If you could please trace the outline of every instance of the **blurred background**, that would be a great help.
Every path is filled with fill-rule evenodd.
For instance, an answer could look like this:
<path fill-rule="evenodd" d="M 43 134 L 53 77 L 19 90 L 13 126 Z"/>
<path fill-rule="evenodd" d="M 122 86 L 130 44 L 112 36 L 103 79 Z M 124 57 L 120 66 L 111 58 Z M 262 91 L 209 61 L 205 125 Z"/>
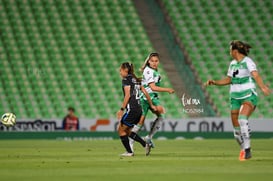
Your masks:
<path fill-rule="evenodd" d="M 162 78 L 162 87 L 172 87 L 176 90 L 176 94 L 160 93 L 161 103 L 167 108 L 167 117 L 177 119 L 195 117 L 229 117 L 229 87 L 217 87 L 204 89 L 202 83 L 209 79 L 220 79 L 226 76 L 229 63 L 231 59 L 229 55 L 229 41 L 236 39 L 248 42 L 253 48 L 250 53 L 257 65 L 260 73 L 265 82 L 269 84 L 273 82 L 272 70 L 273 66 L 273 1 L 267 0 L 197 0 L 191 1 L 183 0 L 55 0 L 0 0 L 0 92 L 1 100 L 0 107 L 1 113 L 8 112 L 14 112 L 19 119 L 56 118 L 63 118 L 67 111 L 67 107 L 74 106 L 78 117 L 88 119 L 113 118 L 122 101 L 121 80 L 118 72 L 120 64 L 125 61 L 131 61 L 138 70 L 149 53 L 156 51 L 161 55 L 160 71 Z M 259 90 L 259 105 L 252 117 L 257 118 L 273 118 L 273 96 L 264 97 Z M 195 112 L 184 111 L 183 98 L 199 100 L 200 105 L 187 105 L 193 110 L 200 110 Z M 142 73 L 137 71 L 138 76 Z M 152 118 L 151 113 L 148 118 Z"/>

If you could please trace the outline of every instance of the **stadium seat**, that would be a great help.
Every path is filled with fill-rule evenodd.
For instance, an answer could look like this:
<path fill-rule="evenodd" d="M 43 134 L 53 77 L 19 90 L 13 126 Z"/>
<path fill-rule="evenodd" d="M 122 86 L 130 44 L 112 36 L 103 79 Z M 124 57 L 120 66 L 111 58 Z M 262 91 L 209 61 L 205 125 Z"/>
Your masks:
<path fill-rule="evenodd" d="M 0 11 L 1 19 L 0 24 L 2 37 L 0 47 L 4 53 L 0 55 L 4 65 L 1 69 L 7 77 L 1 75 L 1 85 L 14 87 L 14 92 L 5 88 L 1 89 L 1 96 L 5 95 L 5 99 L 1 99 L 1 108 L 5 107 L 4 111 L 15 111 L 18 118 L 62 118 L 66 112 L 66 107 L 75 104 L 79 117 L 92 118 L 113 118 L 117 109 L 122 101 L 121 80 L 118 72 L 120 63 L 124 61 L 131 61 L 135 64 L 136 70 L 140 67 L 148 52 L 153 50 L 139 18 L 131 1 L 122 2 L 116 1 L 79 1 L 75 0 L 63 1 L 45 1 L 34 0 L 30 1 L 1 1 Z M 186 117 L 177 106 L 180 102 L 179 97 L 162 94 L 162 102 L 168 106 L 169 117 L 177 118 Z M 160 68 L 164 81 L 164 86 L 171 86 L 164 69 Z"/>

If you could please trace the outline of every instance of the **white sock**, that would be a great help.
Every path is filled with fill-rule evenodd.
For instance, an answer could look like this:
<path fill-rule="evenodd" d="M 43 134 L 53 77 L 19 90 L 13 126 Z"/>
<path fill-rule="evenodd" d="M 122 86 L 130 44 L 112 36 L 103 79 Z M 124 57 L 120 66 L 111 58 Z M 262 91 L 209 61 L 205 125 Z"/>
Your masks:
<path fill-rule="evenodd" d="M 142 126 L 143 125 L 134 125 L 134 126 L 131 131 L 135 133 L 138 133 Z M 131 138 L 129 136 L 129 143 L 132 151 L 134 152 L 134 143 L 135 141 Z"/>
<path fill-rule="evenodd" d="M 241 130 L 241 135 L 243 139 L 244 145 L 244 149 L 250 148 L 250 131 L 248 123 L 248 119 L 247 121 L 246 117 L 242 116 L 239 116 L 239 122 Z"/>
<path fill-rule="evenodd" d="M 134 151 L 134 140 L 133 139 L 129 137 L 129 144 L 132 151 L 133 153 Z"/>
<path fill-rule="evenodd" d="M 149 136 L 150 139 L 152 139 L 152 138 L 155 134 L 160 128 L 161 125 L 163 121 L 163 118 L 162 117 L 158 117 L 153 123 L 151 129 L 151 130 L 148 136 Z"/>
<path fill-rule="evenodd" d="M 136 126 L 135 124 L 131 131 L 137 133 L 138 133 L 142 126 L 142 125 L 137 124 Z"/>
<path fill-rule="evenodd" d="M 240 127 L 234 127 L 234 137 L 238 143 L 242 150 L 243 148 L 244 150 L 244 142 L 241 134 Z"/>

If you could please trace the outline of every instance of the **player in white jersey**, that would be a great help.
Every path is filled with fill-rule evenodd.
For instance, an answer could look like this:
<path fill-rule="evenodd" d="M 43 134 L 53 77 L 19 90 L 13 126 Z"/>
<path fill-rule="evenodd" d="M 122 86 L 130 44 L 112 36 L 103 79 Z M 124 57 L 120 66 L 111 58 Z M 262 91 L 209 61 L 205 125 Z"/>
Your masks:
<path fill-rule="evenodd" d="M 250 135 L 250 130 L 248 122 L 248 119 L 255 109 L 258 101 L 255 82 L 257 83 L 259 87 L 265 95 L 269 95 L 271 91 L 264 83 L 257 70 L 256 65 L 250 57 L 248 57 L 249 50 L 251 46 L 241 41 L 235 40 L 230 43 L 230 54 L 233 59 L 230 64 L 227 75 L 227 77 L 221 80 L 208 80 L 204 85 L 219 85 L 217 86 L 226 85 L 230 85 L 230 99 L 231 117 L 234 129 L 234 136 L 241 148 L 239 158 L 240 162 L 251 158 Z"/>
<path fill-rule="evenodd" d="M 172 88 L 168 88 L 160 87 L 160 82 L 161 78 L 159 72 L 158 73 L 159 58 L 159 54 L 157 53 L 150 53 L 146 59 L 142 68 L 143 75 L 142 80 L 142 85 L 146 90 L 149 94 L 152 100 L 152 104 L 155 106 L 157 111 L 154 111 L 147 100 L 146 97 L 142 96 L 141 101 L 142 111 L 142 115 L 138 124 L 133 127 L 132 132 L 136 132 L 137 133 L 144 123 L 145 118 L 149 110 L 151 110 L 157 117 L 155 121 L 153 123 L 151 129 L 149 133 L 145 138 L 147 143 L 153 145 L 152 140 L 152 138 L 159 128 L 163 121 L 165 112 L 164 107 L 160 105 L 160 101 L 159 99 L 158 92 L 163 92 L 174 93 L 174 91 Z M 132 141 L 131 144 L 132 146 Z"/>

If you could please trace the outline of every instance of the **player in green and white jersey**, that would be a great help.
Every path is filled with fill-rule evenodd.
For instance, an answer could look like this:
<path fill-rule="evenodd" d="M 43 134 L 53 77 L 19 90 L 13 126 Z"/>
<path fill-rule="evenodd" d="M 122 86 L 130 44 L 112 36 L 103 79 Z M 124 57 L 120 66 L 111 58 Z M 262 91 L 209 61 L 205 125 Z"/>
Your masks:
<path fill-rule="evenodd" d="M 149 94 L 151 99 L 152 99 L 152 104 L 156 107 L 156 111 L 153 111 L 150 106 L 150 105 L 145 96 L 141 96 L 142 115 L 138 124 L 131 130 L 134 132 L 138 132 L 144 123 L 145 118 L 149 110 L 151 110 L 157 117 L 155 121 L 153 123 L 151 129 L 149 133 L 145 138 L 147 143 L 152 143 L 152 138 L 157 131 L 160 127 L 163 121 L 165 112 L 164 107 L 160 105 L 160 102 L 158 92 L 163 92 L 174 93 L 174 91 L 172 88 L 168 88 L 160 87 L 160 83 L 161 79 L 160 73 L 158 72 L 159 58 L 159 54 L 157 53 L 151 53 L 146 59 L 141 69 L 143 73 L 142 81 L 142 85 L 146 90 Z"/>
<path fill-rule="evenodd" d="M 256 108 L 258 100 L 255 83 L 257 83 L 259 87 L 265 95 L 269 95 L 271 91 L 264 83 L 257 70 L 256 65 L 252 59 L 247 56 L 251 47 L 250 45 L 241 41 L 235 40 L 230 43 L 230 54 L 233 59 L 230 64 L 227 75 L 227 77 L 221 80 L 208 80 L 205 85 L 230 85 L 230 101 L 231 117 L 234 128 L 234 136 L 241 148 L 239 158 L 240 162 L 251 158 L 250 135 L 250 130 L 248 120 L 250 116 Z"/>

